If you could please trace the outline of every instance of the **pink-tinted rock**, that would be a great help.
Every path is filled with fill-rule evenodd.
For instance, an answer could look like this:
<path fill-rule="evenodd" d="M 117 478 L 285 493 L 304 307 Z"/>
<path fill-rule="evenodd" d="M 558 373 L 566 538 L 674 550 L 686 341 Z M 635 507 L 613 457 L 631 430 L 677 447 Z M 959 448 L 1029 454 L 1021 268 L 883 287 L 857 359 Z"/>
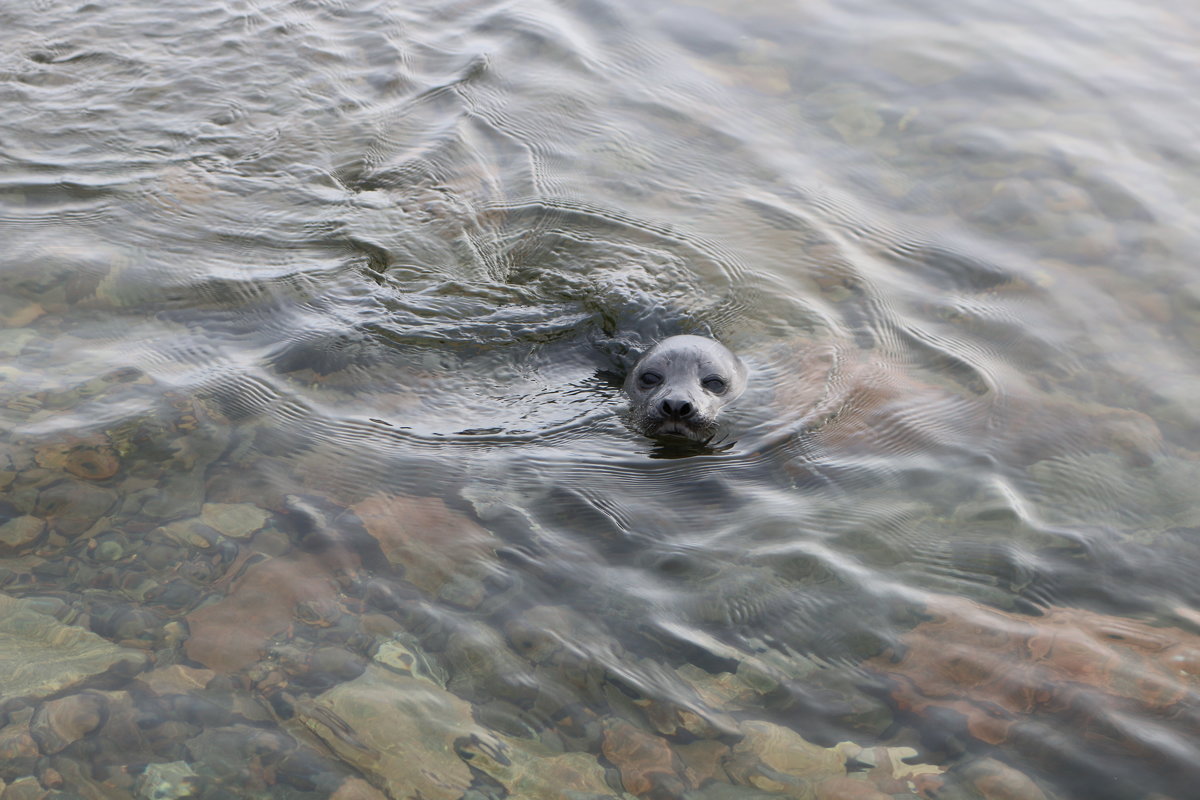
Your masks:
<path fill-rule="evenodd" d="M 237 581 L 224 599 L 200 608 L 186 617 L 192 634 L 184 646 L 188 657 L 218 672 L 237 671 L 259 660 L 269 639 L 287 629 L 294 620 L 298 605 L 305 603 L 317 606 L 337 606 L 338 591 L 334 579 L 320 560 L 310 554 L 292 557 L 276 557 L 251 566 Z"/>
<path fill-rule="evenodd" d="M 1046 714 L 1076 729 L 1080 735 L 1140 754 L 1146 745 L 1120 733 L 1130 729 L 1118 720 L 1131 711 L 1173 726 L 1181 737 L 1200 737 L 1200 728 L 1185 710 L 1200 685 L 1200 636 L 1178 628 L 1155 627 L 1140 621 L 1069 608 L 1050 608 L 1037 617 L 1004 612 L 959 598 L 933 597 L 924 611 L 930 619 L 901 637 L 902 654 L 888 652 L 864 664 L 892 684 L 892 700 L 903 709 L 919 715 L 948 710 L 959 713 L 970 736 L 993 745 L 1011 744 L 1010 737 L 1021 722 Z"/>
<path fill-rule="evenodd" d="M 404 567 L 406 580 L 432 595 L 436 595 L 451 584 L 453 578 L 470 574 L 473 566 L 490 559 L 497 541 L 491 534 L 469 519 L 451 510 L 439 498 L 376 495 L 355 504 L 352 508 L 370 535 L 376 539 L 388 561 Z M 458 605 L 473 605 L 470 598 Z M 473 599 L 475 604 L 482 600 L 480 596 Z"/>
<path fill-rule="evenodd" d="M 669 744 L 663 739 L 648 733 L 620 719 L 609 721 L 604 728 L 602 748 L 603 755 L 620 771 L 622 787 L 632 794 L 641 796 L 650 792 L 685 788 L 678 774 L 675 757 Z"/>
<path fill-rule="evenodd" d="M 107 710 L 107 699 L 99 693 L 85 692 L 45 702 L 37 708 L 30 723 L 30 733 L 45 756 L 57 753 L 98 729 L 105 719 Z"/>
<path fill-rule="evenodd" d="M 94 481 L 105 480 L 114 476 L 120 470 L 120 460 L 107 438 L 103 436 L 94 436 L 42 445 L 37 448 L 36 455 L 37 463 L 41 466 L 64 470 L 75 477 Z"/>

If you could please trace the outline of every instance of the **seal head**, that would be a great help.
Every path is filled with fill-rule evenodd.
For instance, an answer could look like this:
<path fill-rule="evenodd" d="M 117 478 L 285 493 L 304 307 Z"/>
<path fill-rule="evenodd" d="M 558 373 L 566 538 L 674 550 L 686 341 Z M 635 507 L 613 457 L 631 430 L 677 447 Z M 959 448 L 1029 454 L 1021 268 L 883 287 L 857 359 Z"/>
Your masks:
<path fill-rule="evenodd" d="M 720 410 L 741 395 L 746 386 L 747 370 L 742 361 L 718 341 L 699 336 L 682 335 L 670 337 L 658 343 L 640 359 L 625 381 L 624 390 L 631 400 L 632 425 L 647 436 L 676 436 L 703 442 L 714 436 Z"/>

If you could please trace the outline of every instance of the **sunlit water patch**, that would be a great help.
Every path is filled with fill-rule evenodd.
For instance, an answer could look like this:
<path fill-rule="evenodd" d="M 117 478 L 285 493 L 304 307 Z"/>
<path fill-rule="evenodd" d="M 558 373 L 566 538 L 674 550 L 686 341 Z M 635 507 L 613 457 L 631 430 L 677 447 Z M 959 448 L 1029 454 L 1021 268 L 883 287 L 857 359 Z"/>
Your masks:
<path fill-rule="evenodd" d="M 4 434 L 0 458 L 0 796 L 562 798 L 1188 797 L 1195 780 L 1200 632 L 1196 330 L 1200 290 L 1188 268 L 1197 245 L 1196 14 L 1118 2 L 1095 8 L 678 3 L 648 9 L 618 2 L 280 3 L 58 4 L 0 11 L 0 90 L 10 112 L 0 122 L 0 345 Z M 710 443 L 651 441 L 631 429 L 621 379 L 651 343 L 682 332 L 718 337 L 744 358 L 753 378 Z"/>

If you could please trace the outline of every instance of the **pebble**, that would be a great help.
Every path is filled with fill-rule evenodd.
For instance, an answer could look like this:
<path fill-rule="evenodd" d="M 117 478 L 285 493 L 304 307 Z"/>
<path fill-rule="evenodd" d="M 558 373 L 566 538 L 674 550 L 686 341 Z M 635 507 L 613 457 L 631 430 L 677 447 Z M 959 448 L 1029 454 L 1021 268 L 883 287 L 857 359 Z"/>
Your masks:
<path fill-rule="evenodd" d="M 12 723 L 5 727 L 0 729 L 0 765 L 4 765 L 7 774 L 18 774 L 31 771 L 40 754 L 37 744 L 29 731 L 28 722 L 22 723 Z"/>
<path fill-rule="evenodd" d="M 55 531 L 69 538 L 74 538 L 93 527 L 117 502 L 117 494 L 111 490 L 73 479 L 64 479 L 42 490 L 37 497 L 36 515 L 48 521 Z"/>
<path fill-rule="evenodd" d="M 215 671 L 177 664 L 158 668 L 144 674 L 140 677 L 141 682 L 148 686 L 157 695 L 171 694 L 179 694 L 204 688 L 216 675 Z"/>
<path fill-rule="evenodd" d="M 238 539 L 247 538 L 263 527 L 271 515 L 271 512 L 248 503 L 229 504 L 225 503 L 207 503 L 202 506 L 200 518 L 204 524 L 226 536 Z"/>
<path fill-rule="evenodd" d="M 676 758 L 666 740 L 648 733 L 623 720 L 615 719 L 605 723 L 602 749 L 603 755 L 620 771 L 621 783 L 626 791 L 639 796 L 653 792 L 657 794 L 667 793 L 674 797 L 682 794 L 683 784 L 677 773 Z"/>
<path fill-rule="evenodd" d="M 30 724 L 30 733 L 44 756 L 58 753 L 73 743 L 97 730 L 106 718 L 107 701 L 101 694 L 88 692 L 71 695 L 43 703 L 35 712 Z"/>
<path fill-rule="evenodd" d="M 45 522 L 40 518 L 30 515 L 24 515 L 11 519 L 0 526 L 0 553 L 15 552 L 28 547 L 37 541 L 45 529 Z"/>
<path fill-rule="evenodd" d="M 200 549 L 208 549 L 215 543 L 219 534 L 198 517 L 188 519 L 178 520 L 167 524 L 158 529 L 157 533 L 179 544 Z"/>
<path fill-rule="evenodd" d="M 411 636 L 403 633 L 397 633 L 395 637 L 384 641 L 379 644 L 373 657 L 374 662 L 384 668 L 402 675 L 425 681 L 442 688 L 446 687 L 448 676 L 445 669 L 434 659 L 427 654 Z"/>
<path fill-rule="evenodd" d="M 196 781 L 198 777 L 187 762 L 181 761 L 148 764 L 138 780 L 135 788 L 136 796 L 141 800 L 175 800 L 192 796 L 198 789 Z"/>
<path fill-rule="evenodd" d="M 94 558 L 98 561 L 109 562 L 115 562 L 120 560 L 125 554 L 125 550 L 121 542 L 113 539 L 108 539 L 98 544 L 93 554 Z"/>
<path fill-rule="evenodd" d="M 120 469 L 120 460 L 110 448 L 104 447 L 87 447 L 73 449 L 67 456 L 64 462 L 65 470 L 76 477 L 93 481 L 101 481 L 113 477 Z"/>
<path fill-rule="evenodd" d="M 351 776 L 347 778 L 331 796 L 329 800 L 387 800 L 387 796 L 361 778 Z"/>
<path fill-rule="evenodd" d="M 189 658 L 218 672 L 237 671 L 259 660 L 270 638 L 282 632 L 294 623 L 297 607 L 302 603 L 323 607 L 337 605 L 338 588 L 323 562 L 311 555 L 293 557 L 278 557 L 265 560 L 248 568 L 226 597 L 191 612 L 186 618 L 192 634 L 185 644 L 185 651 Z"/>

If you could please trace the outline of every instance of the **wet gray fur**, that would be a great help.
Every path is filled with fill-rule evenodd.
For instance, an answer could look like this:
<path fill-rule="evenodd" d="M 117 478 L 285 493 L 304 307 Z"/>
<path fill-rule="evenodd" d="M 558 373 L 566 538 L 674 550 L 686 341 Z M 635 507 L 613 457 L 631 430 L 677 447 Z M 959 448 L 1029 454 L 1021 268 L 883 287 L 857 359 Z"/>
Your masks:
<path fill-rule="evenodd" d="M 640 359 L 625 381 L 624 389 L 630 400 L 633 427 L 649 437 L 678 436 L 698 441 L 708 441 L 716 432 L 720 410 L 743 393 L 747 382 L 747 369 L 739 358 L 718 341 L 699 336 L 681 335 L 670 337 L 658 343 Z"/>

